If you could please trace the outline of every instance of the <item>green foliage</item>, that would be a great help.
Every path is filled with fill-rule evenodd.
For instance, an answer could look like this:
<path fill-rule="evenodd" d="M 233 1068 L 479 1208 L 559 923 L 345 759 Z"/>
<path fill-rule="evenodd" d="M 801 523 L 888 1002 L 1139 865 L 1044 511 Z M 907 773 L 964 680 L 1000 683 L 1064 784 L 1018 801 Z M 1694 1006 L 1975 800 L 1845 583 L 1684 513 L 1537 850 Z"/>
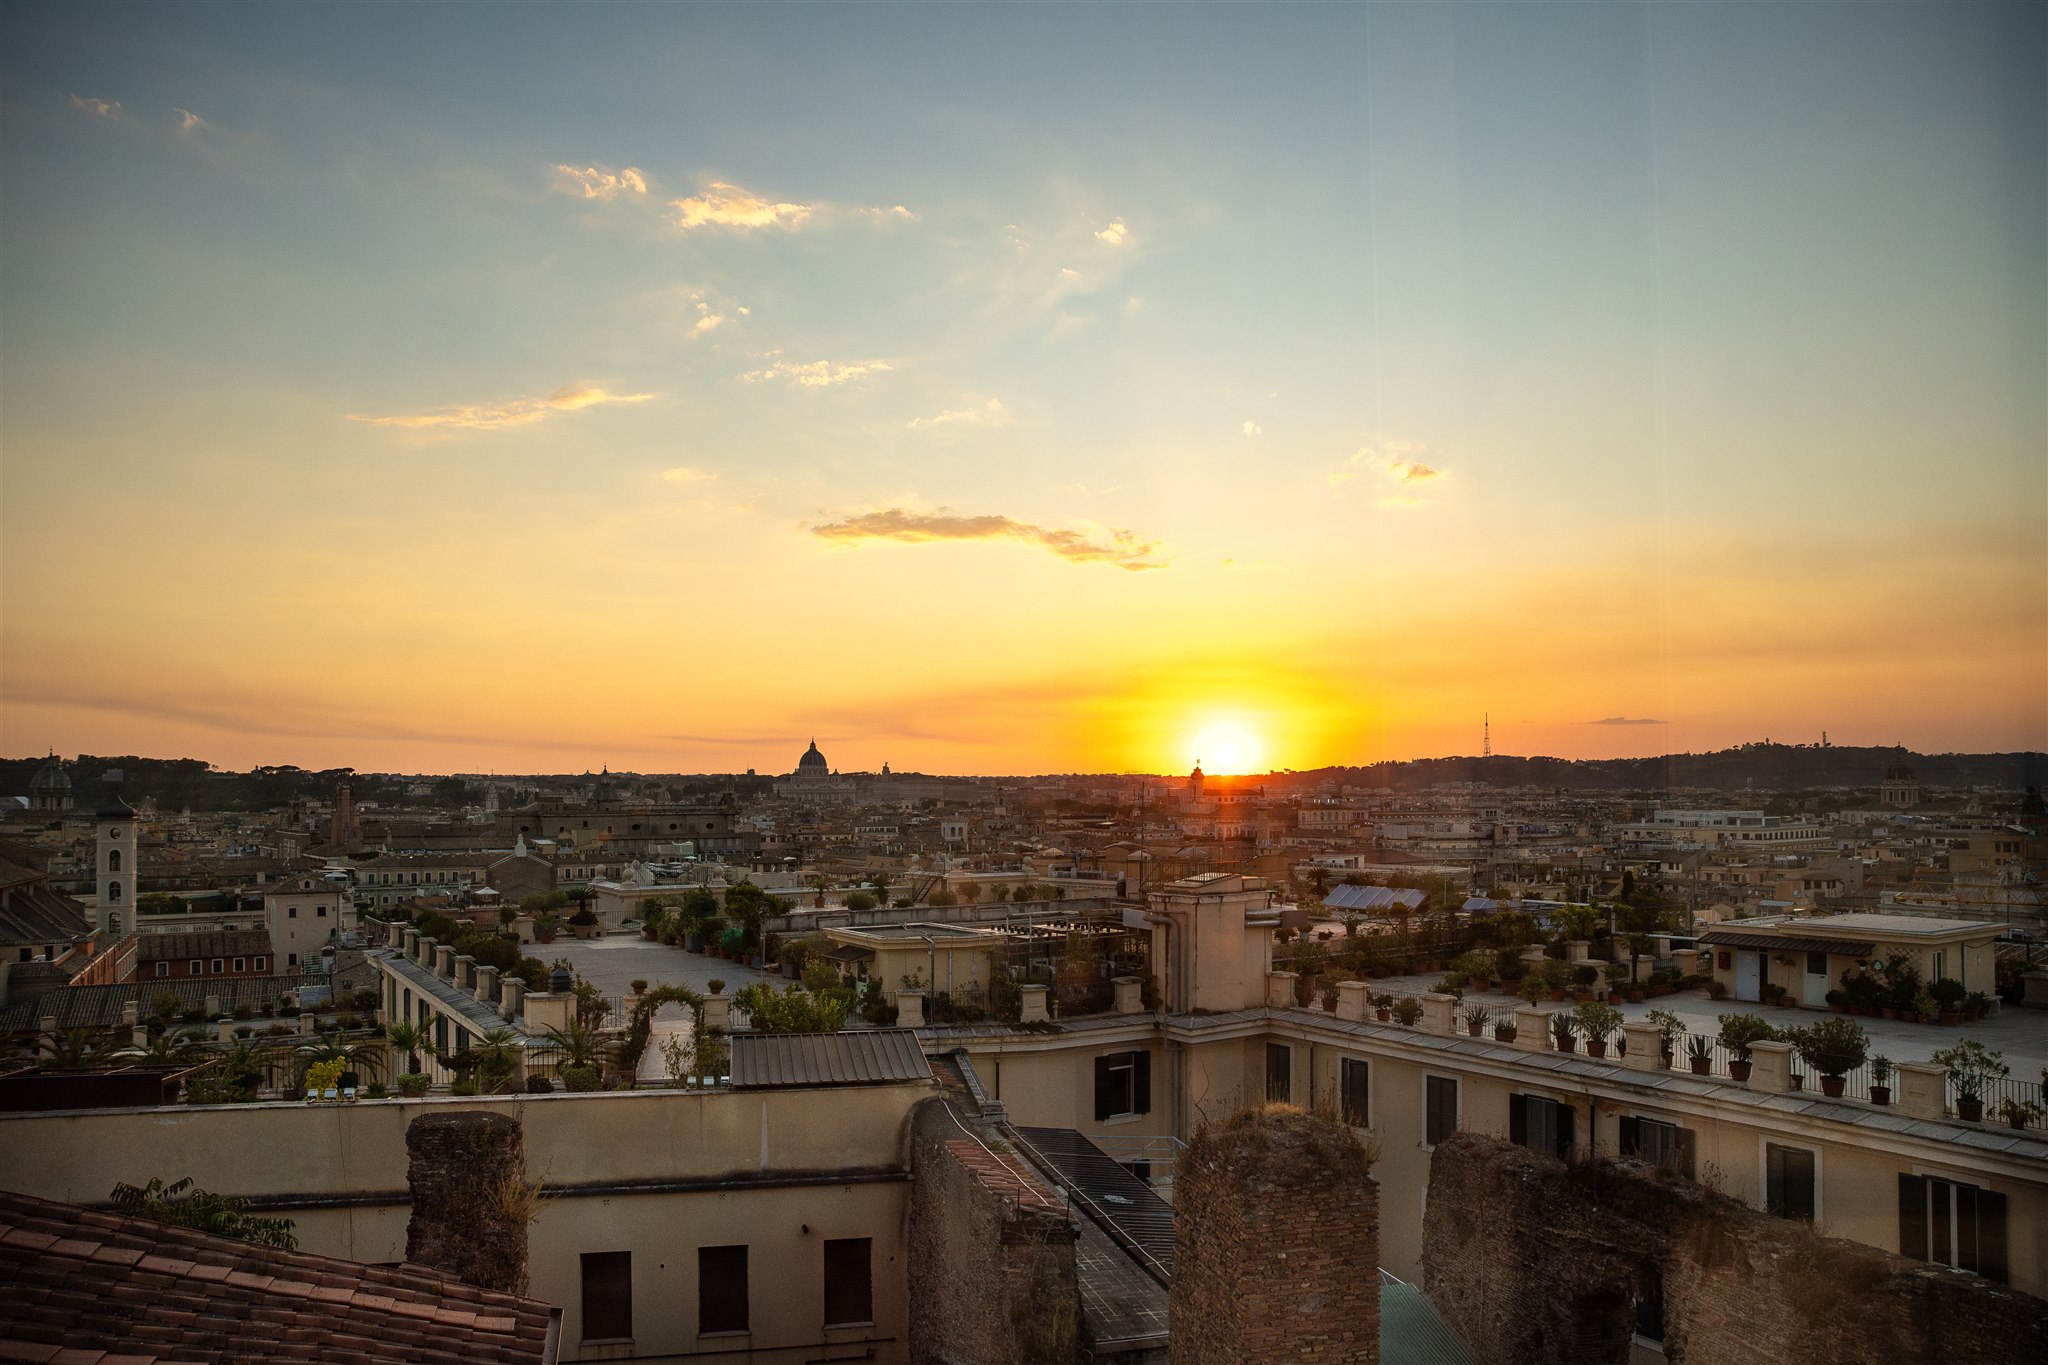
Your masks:
<path fill-rule="evenodd" d="M 819 993 L 838 988 L 840 984 L 840 973 L 833 963 L 821 958 L 814 958 L 802 968 L 802 983 L 805 989 L 813 993 Z"/>
<path fill-rule="evenodd" d="M 1603 1002 L 1597 1001 L 1588 1001 L 1579 1003 L 1573 1012 L 1577 1030 L 1590 1042 L 1601 1042 L 1622 1027 L 1623 1017 L 1621 1011 Z"/>
<path fill-rule="evenodd" d="M 160 1177 L 153 1177 L 142 1187 L 117 1183 L 110 1198 L 122 1214 L 287 1251 L 297 1248 L 293 1221 L 248 1215 L 244 1201 L 192 1188 L 189 1176 L 166 1186 Z"/>
<path fill-rule="evenodd" d="M 1660 1009 L 1652 1009 L 1647 1016 L 1648 1021 L 1657 1027 L 1664 1050 L 1670 1051 L 1677 1037 L 1687 1032 L 1687 1026 L 1682 1018 L 1671 1011 Z"/>
<path fill-rule="evenodd" d="M 1750 1062 L 1751 1048 L 1755 1042 L 1776 1040 L 1779 1036 L 1778 1030 L 1760 1017 L 1743 1013 L 1729 1013 L 1718 1016 L 1720 1041 L 1729 1051 L 1735 1062 Z"/>
<path fill-rule="evenodd" d="M 2001 1052 L 1987 1047 L 1976 1039 L 1966 1039 L 1953 1046 L 1934 1053 L 1930 1060 L 1932 1064 L 1945 1069 L 1961 1098 L 1974 1099 L 1979 1097 L 1985 1084 L 1991 1080 L 2009 1077 L 2010 1069 Z"/>
<path fill-rule="evenodd" d="M 1847 1016 L 1830 1016 L 1815 1023 L 1795 1030 L 1794 1042 L 1799 1056 L 1812 1068 L 1824 1076 L 1839 1077 L 1863 1064 L 1868 1054 L 1868 1036 L 1861 1026 Z"/>
<path fill-rule="evenodd" d="M 879 903 L 875 897 L 867 892 L 855 891 L 848 894 L 845 900 L 846 907 L 849 911 L 858 912 L 863 912 L 875 909 Z"/>
<path fill-rule="evenodd" d="M 598 1067 L 591 1065 L 564 1063 L 557 1072 L 566 1090 L 579 1093 L 595 1091 L 598 1087 L 601 1073 Z"/>
<path fill-rule="evenodd" d="M 843 1027 L 854 1002 L 851 992 L 838 987 L 814 994 L 795 982 L 780 991 L 765 983 L 757 982 L 742 988 L 734 997 L 734 1003 L 746 1012 L 755 1030 L 767 1033 L 837 1032 Z"/>
<path fill-rule="evenodd" d="M 1393 1018 L 1403 1025 L 1412 1027 L 1422 1018 L 1423 1006 L 1419 1000 L 1411 996 L 1404 996 L 1397 1000 L 1391 1008 Z"/>

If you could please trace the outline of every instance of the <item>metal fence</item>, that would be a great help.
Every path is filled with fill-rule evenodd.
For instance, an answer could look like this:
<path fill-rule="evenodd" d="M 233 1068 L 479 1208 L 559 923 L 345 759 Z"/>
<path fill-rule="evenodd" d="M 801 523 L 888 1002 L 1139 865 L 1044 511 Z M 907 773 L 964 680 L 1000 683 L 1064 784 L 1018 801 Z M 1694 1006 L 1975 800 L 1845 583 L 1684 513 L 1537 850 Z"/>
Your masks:
<path fill-rule="evenodd" d="M 2048 1130 L 2048 1103 L 2044 1103 L 2044 1092 L 2042 1084 L 2017 1078 L 1990 1078 L 1979 1086 L 1979 1097 L 1983 1104 L 1983 1121 L 2004 1123 L 2030 1130 Z M 1955 1112 L 1958 1095 L 1953 1076 L 1948 1080 L 1947 1095 L 1951 1112 Z M 2023 1119 L 2022 1123 L 2012 1124 L 2013 1117 Z"/>

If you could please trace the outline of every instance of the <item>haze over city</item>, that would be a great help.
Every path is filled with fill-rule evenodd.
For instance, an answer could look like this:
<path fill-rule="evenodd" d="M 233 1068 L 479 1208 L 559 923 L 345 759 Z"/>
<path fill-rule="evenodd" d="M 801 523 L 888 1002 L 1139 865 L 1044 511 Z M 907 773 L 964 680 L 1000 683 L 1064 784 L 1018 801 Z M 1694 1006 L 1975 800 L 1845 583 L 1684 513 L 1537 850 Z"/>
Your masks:
<path fill-rule="evenodd" d="M 405 771 L 779 771 L 810 736 L 848 767 L 950 772 L 1261 770 L 1479 750 L 1582 758 L 1702 750 L 1758 738 L 1997 752 L 2048 747 L 2048 533 L 2041 9 L 2031 6 L 502 7 L 11 6 L 1 13 L 0 753 L 133 753 Z"/>

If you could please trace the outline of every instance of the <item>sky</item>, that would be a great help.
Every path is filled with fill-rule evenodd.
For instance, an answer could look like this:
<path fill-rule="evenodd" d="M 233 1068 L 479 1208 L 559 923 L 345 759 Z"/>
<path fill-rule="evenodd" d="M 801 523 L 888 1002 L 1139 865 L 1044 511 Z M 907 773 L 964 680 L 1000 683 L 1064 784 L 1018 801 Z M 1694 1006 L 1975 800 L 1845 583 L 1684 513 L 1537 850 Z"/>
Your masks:
<path fill-rule="evenodd" d="M 1495 752 L 1595 758 L 1709 749 L 1753 739 L 2002 751 L 2048 744 L 2048 12 L 2033 4 L 13 5 L 0 7 L 0 753 L 128 753 L 400 771 L 787 771 L 812 737 L 837 768 L 946 772 L 1247 771 L 1478 752 L 1488 718 Z"/>

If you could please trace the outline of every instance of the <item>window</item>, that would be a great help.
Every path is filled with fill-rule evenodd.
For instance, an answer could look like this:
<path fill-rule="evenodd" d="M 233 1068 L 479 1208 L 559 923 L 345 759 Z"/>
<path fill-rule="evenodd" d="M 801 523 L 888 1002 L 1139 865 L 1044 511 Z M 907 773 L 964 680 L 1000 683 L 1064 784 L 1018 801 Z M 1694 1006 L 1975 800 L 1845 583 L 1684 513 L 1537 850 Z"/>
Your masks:
<path fill-rule="evenodd" d="M 267 960 L 265 956 L 258 956 L 254 958 L 253 970 L 258 973 L 262 973 L 266 971 Z"/>
<path fill-rule="evenodd" d="M 1351 1126 L 1370 1127 L 1369 1082 L 1370 1070 L 1368 1061 L 1352 1058 L 1341 1058 L 1339 1064 L 1339 1097 L 1343 1121 Z"/>
<path fill-rule="evenodd" d="M 1148 1113 L 1150 1092 L 1149 1053 L 1142 1051 L 1124 1051 L 1095 1058 L 1095 1116 L 1098 1121 L 1124 1116 Z"/>
<path fill-rule="evenodd" d="M 288 953 L 287 966 L 294 966 L 298 965 L 298 955 L 295 953 Z"/>
<path fill-rule="evenodd" d="M 1458 1127 L 1458 1083 L 1456 1079 L 1431 1076 L 1425 1076 L 1425 1146 L 1432 1147 L 1448 1138 Z"/>
<path fill-rule="evenodd" d="M 1940 1178 L 1902 1174 L 1898 1177 L 1900 1210 L 1900 1254 L 1973 1272 L 1999 1282 L 2007 1281 L 2007 1197 L 1979 1187 Z"/>
<path fill-rule="evenodd" d="M 122 898 L 122 888 L 120 882 L 110 882 L 107 889 L 107 899 L 111 902 L 119 902 Z"/>
<path fill-rule="evenodd" d="M 1574 1144 L 1575 1111 L 1571 1105 L 1540 1096 L 1513 1094 L 1509 1096 L 1510 1140 L 1534 1150 L 1569 1158 Z"/>
<path fill-rule="evenodd" d="M 433 1033 L 437 1050 L 446 1053 L 449 1047 L 448 1024 L 447 1016 L 436 1014 L 433 1018 Z"/>
<path fill-rule="evenodd" d="M 631 1252 L 585 1253 L 581 1255 L 582 1301 L 582 1333 L 584 1341 L 628 1339 L 632 1337 Z"/>
<path fill-rule="evenodd" d="M 1639 1284 L 1635 1300 L 1634 1336 L 1637 1345 L 1647 1347 L 1662 1355 L 1666 1332 L 1663 1288 L 1660 1270 L 1653 1264 L 1647 1264 L 1639 1272 L 1644 1278 Z"/>
<path fill-rule="evenodd" d="M 221 974 L 224 970 L 224 959 L 212 959 L 210 968 L 211 974 Z"/>
<path fill-rule="evenodd" d="M 871 1238 L 827 1239 L 824 1244 L 824 1289 L 825 1325 L 829 1327 L 871 1323 L 873 1319 L 871 1275 Z"/>
<path fill-rule="evenodd" d="M 1266 1097 L 1268 1102 L 1291 1103 L 1293 1094 L 1291 1078 L 1292 1062 L 1292 1047 L 1286 1044 L 1268 1043 L 1266 1050 Z"/>
<path fill-rule="evenodd" d="M 297 906 L 290 906 L 287 910 L 287 918 L 297 918 Z"/>
<path fill-rule="evenodd" d="M 1620 1121 L 1620 1144 L 1622 1153 L 1678 1173 L 1690 1179 L 1695 1175 L 1695 1133 L 1663 1121 L 1624 1116 Z"/>
<path fill-rule="evenodd" d="M 1816 1215 L 1816 1156 L 1813 1150 L 1766 1144 L 1766 1179 L 1765 1204 L 1768 1211 L 1781 1217 L 1812 1222 Z"/>
<path fill-rule="evenodd" d="M 155 964 L 154 975 L 159 978 L 168 977 L 168 962 L 164 961 L 159 961 Z"/>
<path fill-rule="evenodd" d="M 699 1248 L 699 1334 L 749 1331 L 747 1268 L 747 1245 L 730 1245 Z"/>
<path fill-rule="evenodd" d="M 316 909 L 316 917 L 326 917 L 327 913 L 327 906 L 321 906 Z"/>
<path fill-rule="evenodd" d="M 1807 952 L 1806 957 L 1806 974 L 1826 976 L 1828 972 L 1827 954 L 1823 952 Z"/>
<path fill-rule="evenodd" d="M 191 960 L 188 965 L 188 975 L 193 976 L 201 975 L 203 971 L 203 963 L 199 960 Z"/>
<path fill-rule="evenodd" d="M 121 871 L 121 852 L 116 849 L 110 851 L 108 857 L 108 872 L 117 873 Z"/>
<path fill-rule="evenodd" d="M 238 957 L 233 960 L 233 971 L 237 973 L 243 973 L 246 969 L 246 959 Z"/>

